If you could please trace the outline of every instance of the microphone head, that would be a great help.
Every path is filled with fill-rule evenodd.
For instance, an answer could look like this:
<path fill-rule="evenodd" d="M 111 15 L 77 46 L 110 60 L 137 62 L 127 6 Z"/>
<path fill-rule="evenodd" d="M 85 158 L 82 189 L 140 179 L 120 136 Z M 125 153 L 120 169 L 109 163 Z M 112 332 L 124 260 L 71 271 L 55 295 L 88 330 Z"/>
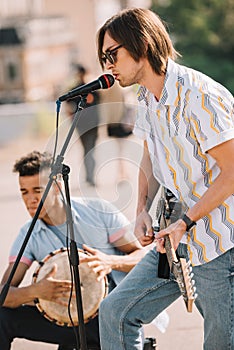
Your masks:
<path fill-rule="evenodd" d="M 114 77 L 110 74 L 105 74 L 101 76 L 100 75 L 99 79 L 98 79 L 102 89 L 107 89 L 111 87 L 114 83 L 115 81 Z"/>

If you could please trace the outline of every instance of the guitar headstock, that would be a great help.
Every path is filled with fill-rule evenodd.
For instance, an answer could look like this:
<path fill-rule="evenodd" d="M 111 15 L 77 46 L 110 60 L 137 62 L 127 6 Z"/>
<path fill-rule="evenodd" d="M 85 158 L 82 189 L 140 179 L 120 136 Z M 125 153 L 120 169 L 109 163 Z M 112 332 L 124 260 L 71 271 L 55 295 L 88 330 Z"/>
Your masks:
<path fill-rule="evenodd" d="M 193 275 L 191 263 L 190 261 L 187 262 L 185 258 L 180 258 L 181 267 L 183 276 L 183 283 L 184 281 L 183 291 L 182 295 L 188 312 L 192 312 L 193 304 L 197 296 L 196 292 L 195 281 L 192 279 L 194 274 Z"/>

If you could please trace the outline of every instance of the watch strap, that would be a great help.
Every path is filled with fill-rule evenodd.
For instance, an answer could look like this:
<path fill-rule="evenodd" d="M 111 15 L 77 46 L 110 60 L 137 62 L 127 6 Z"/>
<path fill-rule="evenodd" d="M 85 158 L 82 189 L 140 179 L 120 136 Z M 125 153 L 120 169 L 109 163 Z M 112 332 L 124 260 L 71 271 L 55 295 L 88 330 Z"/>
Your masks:
<path fill-rule="evenodd" d="M 185 223 L 186 225 L 186 230 L 187 232 L 193 227 L 196 225 L 196 222 L 192 220 L 185 214 L 183 214 L 181 218 Z"/>

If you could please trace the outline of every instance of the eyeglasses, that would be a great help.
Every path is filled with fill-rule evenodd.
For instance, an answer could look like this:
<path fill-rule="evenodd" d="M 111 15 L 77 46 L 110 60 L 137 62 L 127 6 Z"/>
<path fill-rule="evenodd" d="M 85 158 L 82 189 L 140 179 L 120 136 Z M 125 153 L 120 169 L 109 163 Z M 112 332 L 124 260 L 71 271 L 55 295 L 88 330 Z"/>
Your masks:
<path fill-rule="evenodd" d="M 111 50 L 107 50 L 103 55 L 101 59 L 102 59 L 103 64 L 106 64 L 107 59 L 111 64 L 113 64 L 117 62 L 117 52 L 119 48 L 123 47 L 123 45 L 118 45 L 118 46 Z"/>

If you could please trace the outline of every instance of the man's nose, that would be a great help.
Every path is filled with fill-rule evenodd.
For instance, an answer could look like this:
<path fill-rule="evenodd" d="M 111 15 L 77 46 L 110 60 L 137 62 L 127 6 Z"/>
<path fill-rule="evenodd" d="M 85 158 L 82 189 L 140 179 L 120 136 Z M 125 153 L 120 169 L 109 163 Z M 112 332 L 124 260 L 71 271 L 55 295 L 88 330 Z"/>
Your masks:
<path fill-rule="evenodd" d="M 38 199 L 37 195 L 33 194 L 29 194 L 27 198 L 27 200 L 33 203 L 34 203 L 38 201 Z"/>
<path fill-rule="evenodd" d="M 107 58 L 105 66 L 107 70 L 111 70 L 113 68 L 114 64 L 110 62 L 109 61 Z"/>

